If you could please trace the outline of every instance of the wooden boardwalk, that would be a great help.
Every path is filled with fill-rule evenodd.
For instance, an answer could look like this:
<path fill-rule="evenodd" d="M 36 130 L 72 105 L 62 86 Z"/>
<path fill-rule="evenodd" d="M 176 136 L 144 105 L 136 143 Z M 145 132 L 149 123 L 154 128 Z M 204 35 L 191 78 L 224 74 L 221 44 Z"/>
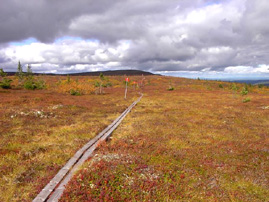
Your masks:
<path fill-rule="evenodd" d="M 106 140 L 112 133 L 131 110 L 142 98 L 143 94 L 134 102 L 116 119 L 106 128 L 100 133 L 86 144 L 79 150 L 76 153 L 66 164 L 55 176 L 42 190 L 36 197 L 32 202 L 45 202 L 43 201 L 51 202 L 55 202 L 59 200 L 64 191 L 65 187 L 72 177 L 75 171 L 91 156 L 93 152 L 97 147 L 100 142 Z"/>

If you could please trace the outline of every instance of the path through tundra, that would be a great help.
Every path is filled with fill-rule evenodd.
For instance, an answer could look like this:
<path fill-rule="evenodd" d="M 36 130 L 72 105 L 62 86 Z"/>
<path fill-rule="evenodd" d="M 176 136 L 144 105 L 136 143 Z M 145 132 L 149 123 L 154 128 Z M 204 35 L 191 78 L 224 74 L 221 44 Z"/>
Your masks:
<path fill-rule="evenodd" d="M 55 176 L 36 197 L 32 202 L 54 201 L 58 201 L 62 194 L 65 188 L 65 185 L 69 182 L 73 175 L 76 170 L 92 155 L 93 151 L 97 148 L 100 143 L 108 138 L 126 116 L 136 104 L 140 101 L 144 94 L 140 94 L 142 95 L 128 107 L 123 113 L 106 128 L 94 138 L 86 144 L 79 150 L 76 153 L 66 164 Z"/>

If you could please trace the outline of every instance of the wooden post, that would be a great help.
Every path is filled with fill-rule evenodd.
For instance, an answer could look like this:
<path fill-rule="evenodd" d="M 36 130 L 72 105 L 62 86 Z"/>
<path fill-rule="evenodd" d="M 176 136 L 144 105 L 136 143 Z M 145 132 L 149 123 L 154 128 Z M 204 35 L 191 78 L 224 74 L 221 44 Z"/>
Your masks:
<path fill-rule="evenodd" d="M 125 80 L 126 84 L 125 93 L 125 100 L 127 96 L 127 88 L 128 86 L 127 85 L 129 81 L 129 80 L 128 76 Z"/>

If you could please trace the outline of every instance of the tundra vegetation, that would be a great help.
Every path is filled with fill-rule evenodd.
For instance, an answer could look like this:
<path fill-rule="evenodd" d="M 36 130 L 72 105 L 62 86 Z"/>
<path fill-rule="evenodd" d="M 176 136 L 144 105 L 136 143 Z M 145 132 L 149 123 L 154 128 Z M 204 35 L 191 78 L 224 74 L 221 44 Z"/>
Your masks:
<path fill-rule="evenodd" d="M 11 89 L 0 89 L 0 151 L 1 155 L 0 164 L 0 201 L 31 201 L 38 193 L 50 180 L 75 152 L 101 131 L 118 116 L 139 96 L 136 91 L 130 91 L 128 100 L 124 100 L 124 85 L 120 85 L 123 77 L 114 77 L 109 80 L 115 85 L 104 89 L 102 95 L 96 95 L 94 84 L 98 78 L 94 77 L 70 77 L 68 82 L 68 77 L 62 76 L 55 77 L 51 76 L 32 76 L 32 78 L 26 78 L 25 74 L 19 83 L 20 79 L 18 76 L 8 76 L 7 78 L 13 80 Z M 38 81 L 42 80 L 46 85 L 45 89 L 28 90 L 24 88 L 25 82 L 25 81 Z M 82 96 L 72 96 L 70 93 L 70 88 L 80 92 Z"/>
<path fill-rule="evenodd" d="M 1 154 L 0 165 L 0 201 L 31 201 L 76 151 L 108 125 L 139 96 L 138 92 L 144 92 L 144 97 L 114 132 L 110 141 L 104 142 L 94 154 L 75 175 L 65 191 L 61 201 L 183 201 L 266 201 L 269 197 L 268 188 L 268 166 L 269 89 L 265 87 L 248 86 L 217 81 L 192 80 L 188 79 L 157 76 L 131 76 L 130 82 L 138 82 L 140 87 L 133 88 L 129 86 L 127 100 L 124 99 L 124 76 L 110 76 L 105 78 L 84 76 L 32 76 L 34 81 L 43 80 L 46 88 L 42 89 L 28 90 L 20 87 L 25 80 L 15 76 L 4 77 L 13 81 L 10 89 L 0 89 L 1 102 L 0 107 L 0 150 Z M 72 96 L 72 89 L 82 96 Z M 102 83 L 102 93 L 100 93 L 100 85 L 96 85 L 97 81 Z M 241 101 L 248 98 L 247 102 Z"/>
<path fill-rule="evenodd" d="M 10 89 L 11 88 L 11 84 L 12 80 L 8 78 L 6 78 L 7 74 L 7 72 L 6 74 L 2 68 L 0 70 L 0 88 L 6 89 Z"/>

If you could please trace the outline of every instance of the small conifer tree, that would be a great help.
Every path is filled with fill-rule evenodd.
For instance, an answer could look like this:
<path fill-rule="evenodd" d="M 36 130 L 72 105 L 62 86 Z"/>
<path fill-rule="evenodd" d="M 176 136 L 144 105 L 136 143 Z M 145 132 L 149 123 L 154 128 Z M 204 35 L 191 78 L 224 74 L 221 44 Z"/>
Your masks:
<path fill-rule="evenodd" d="M 23 71 L 22 66 L 19 60 L 18 65 L 16 76 L 18 77 L 19 81 L 19 83 L 21 83 L 23 79 L 24 74 Z"/>
<path fill-rule="evenodd" d="M 248 88 L 247 84 L 246 83 L 241 92 L 241 95 L 247 95 L 249 91 Z"/>
<path fill-rule="evenodd" d="M 99 93 L 102 94 L 103 92 L 103 87 L 102 89 L 103 85 L 103 81 L 105 80 L 104 74 L 103 76 L 103 73 L 100 73 L 99 78 L 100 78 L 99 89 Z"/>
<path fill-rule="evenodd" d="M 67 83 L 69 84 L 71 82 L 70 75 L 67 75 Z"/>
<path fill-rule="evenodd" d="M 27 73 L 26 74 L 28 78 L 32 78 L 33 75 L 31 66 L 32 65 L 28 64 L 27 69 Z"/>

